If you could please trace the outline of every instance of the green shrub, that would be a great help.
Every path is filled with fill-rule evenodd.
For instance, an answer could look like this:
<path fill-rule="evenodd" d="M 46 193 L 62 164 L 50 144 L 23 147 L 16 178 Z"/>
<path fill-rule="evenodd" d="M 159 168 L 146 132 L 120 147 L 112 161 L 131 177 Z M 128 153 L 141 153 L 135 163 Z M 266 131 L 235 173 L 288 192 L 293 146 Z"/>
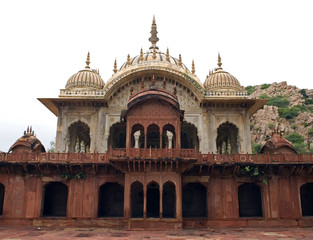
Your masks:
<path fill-rule="evenodd" d="M 254 125 L 251 121 L 250 124 L 250 132 L 254 127 Z"/>
<path fill-rule="evenodd" d="M 273 123 L 268 123 L 268 128 L 273 129 L 274 125 Z"/>
<path fill-rule="evenodd" d="M 251 142 L 252 146 L 252 153 L 255 154 L 260 154 L 261 150 L 263 145 L 262 144 L 252 143 Z"/>
<path fill-rule="evenodd" d="M 300 111 L 298 110 L 300 109 L 292 108 L 280 108 L 278 109 L 280 117 L 282 117 L 289 120 L 294 118 L 298 116 Z"/>
<path fill-rule="evenodd" d="M 308 135 L 311 137 L 313 137 L 313 128 L 310 128 L 308 131 Z"/>
<path fill-rule="evenodd" d="M 306 99 L 305 100 L 305 105 L 308 105 L 313 104 L 313 99 L 311 98 L 312 99 L 308 98 Z"/>
<path fill-rule="evenodd" d="M 304 148 L 306 148 L 304 143 L 296 143 L 294 144 L 293 145 L 293 146 L 297 153 L 301 153 L 301 154 L 306 152 L 306 149 Z"/>
<path fill-rule="evenodd" d="M 270 100 L 265 104 L 267 105 L 271 105 L 276 106 L 280 108 L 285 108 L 289 106 L 290 102 L 286 97 L 282 96 L 277 96 L 270 98 Z"/>
<path fill-rule="evenodd" d="M 257 86 L 248 86 L 244 89 L 247 91 L 248 95 L 250 95 L 255 91 L 256 87 Z"/>
<path fill-rule="evenodd" d="M 294 144 L 295 143 L 303 143 L 304 139 L 305 138 L 301 135 L 297 133 L 292 133 L 288 135 L 285 137 L 285 138 Z"/>
<path fill-rule="evenodd" d="M 305 89 L 302 89 L 298 92 L 302 94 L 304 98 L 308 98 L 308 94 L 307 96 L 306 91 Z"/>
<path fill-rule="evenodd" d="M 259 99 L 270 99 L 270 98 L 267 94 L 263 94 L 259 96 Z"/>
<path fill-rule="evenodd" d="M 297 127 L 297 124 L 292 124 L 291 127 L 294 131 Z"/>
<path fill-rule="evenodd" d="M 305 120 L 304 125 L 305 128 L 306 126 L 307 128 L 308 124 Z"/>
<path fill-rule="evenodd" d="M 263 90 L 268 88 L 272 85 L 270 84 L 262 84 L 261 86 L 261 90 L 262 88 Z"/>

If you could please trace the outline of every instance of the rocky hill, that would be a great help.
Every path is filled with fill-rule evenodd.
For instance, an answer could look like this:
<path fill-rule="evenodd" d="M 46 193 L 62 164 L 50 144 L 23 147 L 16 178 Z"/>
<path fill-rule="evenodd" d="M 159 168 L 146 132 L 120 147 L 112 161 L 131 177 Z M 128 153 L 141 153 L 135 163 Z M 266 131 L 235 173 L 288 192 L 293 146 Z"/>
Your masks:
<path fill-rule="evenodd" d="M 268 99 L 269 100 L 266 105 L 252 116 L 250 120 L 250 125 L 252 141 L 252 147 L 254 152 L 258 152 L 265 142 L 267 140 L 272 136 L 273 132 L 279 130 L 285 138 L 292 142 L 293 145 L 299 153 L 309 152 L 313 152 L 313 89 L 300 89 L 294 86 L 287 85 L 286 81 L 281 83 L 265 84 L 246 87 L 250 98 Z"/>

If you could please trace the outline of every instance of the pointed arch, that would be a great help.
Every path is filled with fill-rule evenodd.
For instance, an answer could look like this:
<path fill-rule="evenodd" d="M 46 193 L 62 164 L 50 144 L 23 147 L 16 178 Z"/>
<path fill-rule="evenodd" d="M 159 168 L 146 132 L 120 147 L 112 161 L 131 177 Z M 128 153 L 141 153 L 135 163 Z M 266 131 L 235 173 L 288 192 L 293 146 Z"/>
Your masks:
<path fill-rule="evenodd" d="M 147 204 L 146 208 L 147 212 L 147 217 L 150 218 L 159 218 L 160 216 L 160 194 L 159 185 L 157 182 L 153 181 L 147 185 Z"/>
<path fill-rule="evenodd" d="M 131 217 L 134 218 L 143 218 L 143 210 L 144 196 L 143 185 L 141 182 L 137 181 L 136 181 L 131 184 Z"/>
<path fill-rule="evenodd" d="M 126 125 L 124 121 L 121 121 L 114 124 L 110 127 L 110 133 L 108 143 L 109 143 L 109 147 L 116 148 L 125 148 L 126 146 Z"/>
<path fill-rule="evenodd" d="M 196 126 L 191 123 L 184 121 L 181 124 L 181 148 L 189 149 L 192 148 L 197 147 L 195 148 L 199 149 L 199 144 L 198 131 L 196 127 Z"/>
<path fill-rule="evenodd" d="M 76 152 L 74 153 L 83 152 L 89 152 L 90 148 L 91 141 L 90 134 L 90 127 L 85 123 L 81 121 L 78 121 L 73 123 L 68 127 L 67 142 L 69 152 Z"/>
<path fill-rule="evenodd" d="M 217 135 L 216 142 L 217 152 L 221 154 L 233 154 L 238 153 L 240 152 L 239 147 L 239 139 L 238 141 L 239 135 L 239 131 L 237 126 L 227 121 L 228 122 L 223 123 L 218 127 L 217 131 Z"/>
<path fill-rule="evenodd" d="M 163 218 L 175 218 L 176 208 L 176 187 L 174 183 L 170 181 L 168 181 L 163 185 L 162 198 L 162 204 L 163 212 L 162 210 L 163 216 Z"/>

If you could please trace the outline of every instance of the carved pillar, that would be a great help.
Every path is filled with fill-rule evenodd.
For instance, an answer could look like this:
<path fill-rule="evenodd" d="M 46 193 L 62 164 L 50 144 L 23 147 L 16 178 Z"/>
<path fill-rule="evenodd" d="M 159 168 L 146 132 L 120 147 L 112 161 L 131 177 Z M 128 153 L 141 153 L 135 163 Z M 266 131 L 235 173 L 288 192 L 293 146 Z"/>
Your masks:
<path fill-rule="evenodd" d="M 160 219 L 164 218 L 163 217 L 163 186 L 164 185 L 160 184 L 160 189 L 159 187 L 160 195 L 159 193 L 160 197 L 159 199 L 160 203 L 159 216 Z"/>
<path fill-rule="evenodd" d="M 130 156 L 131 140 L 131 125 L 130 121 L 127 121 L 126 128 L 126 155 L 129 156 Z"/>
<path fill-rule="evenodd" d="M 176 187 L 175 191 L 176 189 L 176 219 L 180 221 L 182 221 L 182 186 L 181 179 L 181 175 L 180 173 L 177 177 Z"/>
<path fill-rule="evenodd" d="M 168 149 L 171 149 L 172 147 L 173 133 L 169 131 L 168 130 L 166 134 L 168 138 Z"/>
<path fill-rule="evenodd" d="M 147 147 L 147 126 L 144 126 L 144 136 L 145 134 L 144 142 L 145 140 L 144 145 L 145 150 Z"/>
<path fill-rule="evenodd" d="M 143 218 L 146 219 L 146 214 L 147 210 L 146 212 L 147 199 L 147 195 L 146 197 L 147 193 L 147 187 L 145 183 L 144 186 L 144 190 L 143 188 L 144 194 L 144 196 L 143 209 L 144 207 L 143 212 Z"/>
<path fill-rule="evenodd" d="M 130 211 L 131 211 L 130 207 L 130 203 L 131 201 L 130 196 L 131 192 L 130 191 L 130 187 L 129 174 L 127 173 L 125 174 L 124 195 L 124 218 L 126 219 L 130 219 Z"/>
<path fill-rule="evenodd" d="M 140 130 L 136 131 L 133 135 L 134 135 L 135 143 L 135 148 L 139 148 L 139 144 Z"/>
<path fill-rule="evenodd" d="M 176 137 L 176 148 L 179 149 L 181 148 L 181 131 L 180 124 L 180 120 L 178 120 L 176 126 L 176 134 L 177 132 Z"/>

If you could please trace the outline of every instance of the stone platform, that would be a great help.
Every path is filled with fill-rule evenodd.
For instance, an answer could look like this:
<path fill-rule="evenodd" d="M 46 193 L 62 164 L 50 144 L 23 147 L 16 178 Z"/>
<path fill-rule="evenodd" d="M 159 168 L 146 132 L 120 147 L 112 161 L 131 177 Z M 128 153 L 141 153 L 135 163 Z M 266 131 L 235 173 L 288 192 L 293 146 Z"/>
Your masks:
<path fill-rule="evenodd" d="M 217 240 L 232 240 L 236 239 L 243 240 L 293 240 L 297 239 L 306 240 L 313 239 L 313 228 L 233 228 L 213 229 L 213 228 L 202 230 L 184 230 L 162 231 L 136 231 L 114 230 L 103 228 L 56 228 L 28 227 L 0 226 L 0 240 L 10 240 L 39 239 L 52 240 L 60 239 L 64 240 L 79 239 L 83 240 L 86 239 L 94 240 L 101 239 L 114 239 L 123 240 L 134 239 L 139 240 L 143 239 L 148 240 L 202 240 L 206 239 Z"/>

